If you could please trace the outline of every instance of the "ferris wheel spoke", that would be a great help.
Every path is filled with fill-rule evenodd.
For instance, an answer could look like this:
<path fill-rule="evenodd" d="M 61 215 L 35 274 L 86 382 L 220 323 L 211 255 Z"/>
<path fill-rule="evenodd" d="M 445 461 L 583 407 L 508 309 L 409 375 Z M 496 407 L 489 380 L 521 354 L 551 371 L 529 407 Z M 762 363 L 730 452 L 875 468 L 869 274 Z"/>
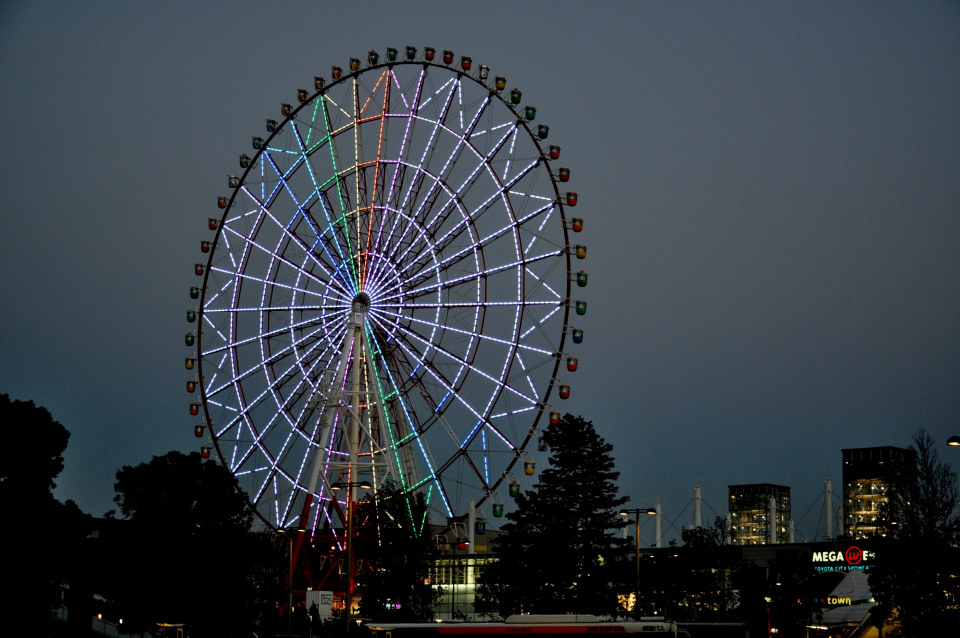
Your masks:
<path fill-rule="evenodd" d="M 369 256 L 372 246 L 373 227 L 378 197 L 378 191 L 382 190 L 380 185 L 381 177 L 381 164 L 383 157 L 384 145 L 387 123 L 387 114 L 389 110 L 389 103 L 391 83 L 389 78 L 393 71 L 389 70 L 380 77 L 386 80 L 383 92 L 383 102 L 381 110 L 379 133 L 377 144 L 376 159 L 372 192 L 369 198 L 370 213 L 368 220 L 366 249 L 363 258 L 363 270 L 360 289 L 364 289 L 369 264 Z M 386 216 L 382 215 L 380 220 L 385 220 Z"/>
<path fill-rule="evenodd" d="M 302 329 L 314 325 L 318 322 L 318 318 L 311 318 L 300 322 L 297 322 L 272 330 L 257 334 L 257 335 L 233 342 L 226 341 L 223 345 L 204 351 L 205 355 L 217 354 L 232 348 L 249 344 L 281 335 L 296 329 Z"/>
<path fill-rule="evenodd" d="M 487 246 L 511 232 L 517 229 L 549 208 L 545 207 L 532 212 L 514 223 L 508 224 L 479 240 L 446 257 L 432 268 L 423 267 L 412 276 L 400 283 L 415 287 L 421 285 L 423 281 L 433 278 L 440 269 L 449 269 L 473 255 L 476 250 Z M 435 252 L 442 253 L 452 240 L 446 238 L 442 238 L 436 242 Z M 467 218 L 459 224 L 466 224 Z"/>
<path fill-rule="evenodd" d="M 283 289 L 292 293 L 299 293 L 303 295 L 309 295 L 326 299 L 342 299 L 342 297 L 334 297 L 323 292 L 308 289 L 282 283 L 243 273 L 228 270 L 220 268 L 213 267 L 209 270 L 232 276 L 235 279 L 254 281 L 275 288 Z M 234 283 L 231 280 L 230 284 Z M 214 301 L 214 298 L 209 301 Z"/>
<path fill-rule="evenodd" d="M 451 85 L 450 90 L 442 107 L 436 116 L 436 120 L 432 120 L 434 125 L 419 162 L 418 166 L 428 166 L 431 161 L 442 125 L 448 114 L 454 98 L 455 88 L 458 82 L 453 78 L 436 93 L 443 91 L 446 86 Z M 419 186 L 423 182 L 414 178 L 410 183 L 400 208 L 407 208 L 409 202 L 416 202 L 419 196 Z M 423 106 L 429 103 L 429 98 Z"/>
<path fill-rule="evenodd" d="M 480 173 L 485 168 L 489 171 L 488 164 L 499 152 L 509 137 L 509 133 L 502 137 L 486 155 L 480 154 L 478 150 L 465 140 L 466 144 L 473 148 L 481 159 L 480 163 L 475 167 L 473 171 L 456 190 L 451 190 L 444 184 L 449 196 L 448 200 L 433 221 L 433 225 L 439 220 L 443 211 L 455 202 L 460 202 L 462 198 L 472 187 Z M 390 252 L 390 258 L 394 257 L 401 246 L 407 231 L 411 228 L 416 219 L 416 214 L 411 218 L 411 222 L 403 231 L 395 244 L 396 248 Z M 402 261 L 404 256 L 413 248 L 414 240 L 398 261 Z M 426 174 L 421 165 L 417 166 L 417 171 Z M 431 174 L 432 179 L 439 180 L 440 176 Z"/>
<path fill-rule="evenodd" d="M 514 346 L 535 353 L 553 357 L 557 356 L 557 352 L 534 347 L 520 343 L 514 343 L 504 339 L 500 339 L 487 334 L 456 328 L 450 325 L 441 325 L 411 316 L 391 311 L 386 308 L 379 308 L 375 311 L 379 314 L 384 314 L 395 318 L 396 321 L 409 321 L 423 325 L 441 328 L 446 331 L 454 332 L 484 341 L 490 341 L 510 346 Z M 559 305 L 554 311 L 559 310 Z"/>
<path fill-rule="evenodd" d="M 298 143 L 305 163 L 308 169 L 308 173 L 313 183 L 315 192 L 327 223 L 327 230 L 318 235 L 318 239 L 326 235 L 328 231 L 338 254 L 340 263 L 345 263 L 347 260 L 343 253 L 342 247 L 326 201 L 322 194 L 322 186 L 318 184 L 315 171 L 312 164 L 309 161 L 309 155 L 298 129 L 293 125 L 293 133 Z M 325 245 L 324 249 L 328 254 L 332 262 L 336 262 Z M 305 217 L 312 219 L 312 217 L 307 210 L 303 211 Z M 354 281 L 354 289 L 358 288 L 357 283 Z M 342 216 L 338 222 L 344 219 Z"/>
<path fill-rule="evenodd" d="M 412 492 L 431 482 L 437 483 L 439 492 L 449 515 L 454 515 L 448 499 L 443 489 L 439 485 L 439 475 L 436 469 L 438 467 L 428 445 L 423 436 L 424 430 L 421 426 L 419 430 L 414 425 L 415 421 L 414 414 L 405 397 L 402 384 L 398 384 L 392 367 L 399 371 L 405 369 L 394 355 L 392 366 L 384 357 L 384 369 L 401 405 L 404 417 L 410 426 L 411 434 L 407 438 L 415 442 L 427 467 L 427 476 L 416 483 L 408 487 L 407 492 Z M 425 398 L 432 397 L 428 388 L 412 376 L 409 377 Z M 410 441 L 405 439 L 400 445 L 410 445 Z"/>
<path fill-rule="evenodd" d="M 506 181 L 509 175 L 510 165 L 514 158 L 516 143 L 519 136 L 519 126 L 514 131 L 514 133 L 510 145 L 508 156 L 505 163 L 504 171 L 501 180 Z"/>
<path fill-rule="evenodd" d="M 254 431 L 251 424 L 251 431 L 253 438 L 248 449 L 240 459 L 235 467 L 242 466 L 250 456 L 258 449 L 264 452 L 265 457 L 275 466 L 278 462 L 279 457 L 275 457 L 269 454 L 262 446 L 262 441 L 269 431 L 275 422 L 277 417 L 282 411 L 282 408 L 267 423 L 259 432 Z M 235 420 L 237 423 L 242 419 L 246 419 L 249 412 L 252 408 L 257 406 L 272 390 L 269 386 L 241 412 Z M 231 422 L 223 431 L 228 431 L 235 423 Z M 278 378 L 273 385 L 282 380 Z M 297 387 L 302 384 L 301 380 Z M 294 426 L 293 430 L 298 429 Z"/>
<path fill-rule="evenodd" d="M 498 199 L 502 200 L 512 221 L 511 227 L 516 227 L 516 217 L 513 213 L 509 200 L 505 193 L 513 185 L 539 164 L 538 159 L 527 166 L 514 177 L 512 181 L 500 184 L 497 190 L 473 210 L 468 213 L 467 217 L 474 222 L 488 210 Z M 434 242 L 438 245 L 442 243 L 448 244 L 459 235 L 458 228 L 461 232 L 466 226 L 459 225 Z M 406 255 L 412 251 L 416 244 L 410 245 L 403 254 L 397 257 L 397 261 L 404 264 L 401 273 L 418 264 L 416 259 L 409 263 L 405 261 Z M 429 229 L 425 228 L 421 233 L 421 238 Z"/>
<path fill-rule="evenodd" d="M 409 336 L 429 349 L 434 349 L 459 365 L 484 377 L 496 387 L 510 392 L 532 404 L 537 404 L 537 399 L 529 397 L 513 387 L 469 362 L 468 360 L 452 352 L 442 345 L 429 340 L 419 333 L 399 323 L 393 323 L 394 327 L 401 332 Z M 509 343 L 510 350 L 514 349 L 514 343 Z M 453 385 L 452 382 L 447 389 L 450 390 Z M 484 410 L 485 415 L 489 410 Z"/>
<path fill-rule="evenodd" d="M 468 147 L 467 139 L 476 126 L 490 101 L 489 95 L 481 105 L 467 129 L 458 134 L 446 129 L 455 135 L 457 139 L 453 149 L 439 172 L 438 172 L 432 186 L 424 196 L 417 210 L 413 215 L 414 219 L 418 219 L 422 216 L 424 221 L 429 214 L 430 208 L 431 197 L 437 186 L 445 177 L 448 173 L 448 170 L 460 155 L 464 148 Z M 457 81 L 457 88 L 461 86 Z M 461 113 L 461 126 L 462 124 L 462 111 Z"/>
<path fill-rule="evenodd" d="M 350 281 L 343 281 L 332 272 L 328 271 L 326 266 L 303 240 L 295 235 L 264 207 L 262 209 L 266 217 L 274 221 L 284 234 L 300 246 L 300 248 L 310 255 L 311 260 L 320 268 L 329 279 L 326 282 L 310 272 L 309 277 L 321 285 L 333 285 L 339 287 L 346 297 L 352 297 L 355 293 L 349 289 Z M 230 228 L 235 234 L 250 245 L 282 261 L 296 271 L 306 272 L 296 264 L 285 257 L 262 246 L 252 238 Z M 340 272 L 340 266 L 333 272 Z"/>
<path fill-rule="evenodd" d="M 268 361 L 261 361 L 254 366 L 241 373 L 236 374 L 222 385 L 209 392 L 209 396 L 215 396 L 226 389 L 231 386 L 236 386 L 239 382 L 260 370 L 262 365 L 268 363 Z M 297 344 L 309 338 L 318 332 L 325 329 L 331 322 L 324 322 L 313 332 L 303 337 L 298 341 L 290 344 L 281 350 L 275 353 L 271 356 L 270 361 L 278 360 L 282 354 L 291 349 Z M 234 344 L 229 350 L 235 353 L 238 347 Z M 301 360 L 298 358 L 294 365 L 287 369 L 287 373 Z M 303 357 L 307 356 L 313 349 L 312 347 L 311 350 L 304 353 Z M 339 313 L 335 315 L 328 315 L 328 317 L 336 317 L 341 316 Z M 269 391 L 273 384 L 267 387 Z"/>
<path fill-rule="evenodd" d="M 519 268 L 547 259 L 557 257 L 563 253 L 559 250 L 494 267 L 487 268 L 480 271 L 452 279 L 444 280 L 407 291 L 403 296 L 407 298 L 414 299 L 428 294 L 432 294 L 460 286 L 461 284 L 482 279 L 491 275 L 513 269 Z M 402 283 L 410 284 L 409 280 Z"/>
<path fill-rule="evenodd" d="M 448 393 L 453 396 L 477 418 L 481 421 L 487 420 L 462 394 L 457 392 L 447 379 L 436 369 L 435 365 L 427 361 L 405 336 L 409 334 L 415 337 L 412 332 L 395 323 L 391 325 L 401 333 L 393 332 L 398 342 L 407 354 L 417 361 L 436 382 Z M 449 355 L 456 361 L 457 357 L 445 351 L 436 344 L 427 342 L 427 346 Z M 490 379 L 489 375 L 481 373 L 485 377 Z M 459 445 L 459 441 L 453 440 Z"/>
<path fill-rule="evenodd" d="M 414 130 L 414 126 L 417 121 L 416 115 L 419 111 L 423 85 L 426 74 L 426 70 L 422 69 L 419 74 L 415 91 L 410 105 L 404 134 L 398 155 L 398 159 L 385 203 L 388 205 L 392 204 L 398 178 L 401 172 L 401 167 L 407 165 L 407 158 L 411 147 L 410 142 Z M 404 94 L 401 90 L 401 96 Z"/>
<path fill-rule="evenodd" d="M 330 138 L 329 146 L 331 155 L 331 161 L 337 189 L 338 199 L 340 207 L 340 218 L 344 220 L 345 232 L 347 227 L 346 219 L 350 208 L 347 204 L 344 197 L 344 189 L 341 183 L 339 154 L 336 147 L 336 137 L 331 135 L 331 125 L 329 116 L 329 112 L 326 105 L 328 101 L 334 103 L 325 96 L 322 101 L 322 109 L 324 118 L 324 122 L 327 134 Z M 354 250 L 351 241 L 349 232 L 344 233 L 347 244 L 347 253 L 350 257 L 344 260 L 345 263 L 349 263 L 353 269 Z M 351 272 L 355 290 L 359 290 L 359 279 L 355 270 Z"/>
<path fill-rule="evenodd" d="M 321 206 L 325 206 L 319 195 L 319 189 L 315 189 L 311 196 L 301 203 L 296 195 L 293 191 L 283 173 L 274 161 L 272 157 L 268 155 L 268 159 L 272 167 L 277 174 L 286 191 L 297 209 L 298 215 L 302 217 L 306 221 L 318 242 L 322 242 L 325 234 L 320 232 L 314 224 L 311 217 L 306 213 L 305 206 L 316 194 L 320 200 Z M 296 219 L 296 215 L 290 223 L 284 226 L 277 220 L 275 216 L 269 215 L 283 230 L 287 234 L 297 238 L 298 242 L 303 249 L 308 250 L 312 255 L 313 251 L 313 247 L 308 248 L 306 242 L 297 236 L 291 233 L 290 229 Z M 328 254 L 334 264 L 337 260 L 333 256 Z M 331 233 L 332 238 L 336 237 L 336 233 Z M 304 155 L 304 160 L 306 163 L 306 158 Z M 341 252 L 341 262 L 343 261 Z"/>

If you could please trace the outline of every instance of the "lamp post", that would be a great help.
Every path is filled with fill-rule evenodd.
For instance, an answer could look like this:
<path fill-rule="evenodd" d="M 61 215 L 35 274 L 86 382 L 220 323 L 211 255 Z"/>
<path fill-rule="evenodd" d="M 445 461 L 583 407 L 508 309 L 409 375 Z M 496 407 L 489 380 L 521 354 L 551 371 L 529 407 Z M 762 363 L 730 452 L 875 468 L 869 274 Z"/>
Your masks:
<path fill-rule="evenodd" d="M 640 514 L 656 515 L 657 512 L 655 508 L 636 508 L 634 509 L 623 509 L 619 511 L 619 516 L 627 517 L 632 514 L 635 516 L 635 533 L 636 555 L 636 583 L 634 607 L 635 611 L 635 617 L 639 619 L 639 598 L 640 576 L 640 557 L 639 552 L 640 544 L 639 540 L 640 522 Z"/>
<path fill-rule="evenodd" d="M 338 482 L 331 485 L 330 489 L 333 493 L 347 488 L 347 531 L 346 536 L 347 558 L 347 581 L 345 601 L 345 616 L 348 633 L 350 629 L 350 617 L 352 613 L 352 607 L 354 580 L 353 537 L 354 533 L 353 527 L 354 511 L 354 493 L 353 488 L 368 489 L 372 487 L 368 480 L 354 482 Z"/>
<path fill-rule="evenodd" d="M 292 611 L 292 595 L 293 589 L 292 585 L 293 569 L 293 553 L 294 533 L 301 533 L 305 532 L 305 528 L 292 528 L 288 530 L 284 528 L 279 528 L 275 531 L 279 534 L 287 535 L 288 541 L 289 560 L 288 571 L 288 605 L 287 609 L 288 627 L 288 637 L 291 633 Z"/>

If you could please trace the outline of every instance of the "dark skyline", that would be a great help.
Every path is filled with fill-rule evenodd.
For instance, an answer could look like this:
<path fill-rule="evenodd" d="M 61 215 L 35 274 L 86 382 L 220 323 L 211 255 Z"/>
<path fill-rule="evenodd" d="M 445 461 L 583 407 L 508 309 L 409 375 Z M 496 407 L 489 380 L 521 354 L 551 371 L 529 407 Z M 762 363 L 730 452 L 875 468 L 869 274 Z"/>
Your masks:
<path fill-rule="evenodd" d="M 7 151 L 0 160 L 2 298 L 0 305 L 0 392 L 45 406 L 73 433 L 56 493 L 98 516 L 112 507 L 114 471 L 173 449 L 196 450 L 183 387 L 183 311 L 207 217 L 249 139 L 302 85 L 374 47 L 432 46 L 472 57 L 524 90 L 572 168 L 590 254 L 590 311 L 572 398 L 561 407 L 592 420 L 613 448 L 631 506 L 650 507 L 659 494 L 668 521 L 689 502 L 698 479 L 710 507 L 723 514 L 728 484 L 765 482 L 791 486 L 797 523 L 830 476 L 839 493 L 841 448 L 909 444 L 911 433 L 924 426 L 939 442 L 960 431 L 960 114 L 960 10 L 956 3 L 877 3 L 781 5 L 623 3 L 589 7 L 574 3 L 459 5 L 451 3 L 373 4 L 354 15 L 339 4 L 97 5 L 7 3 L 0 10 L 0 102 Z M 798 536 L 815 534 L 814 511 L 798 527 Z"/>

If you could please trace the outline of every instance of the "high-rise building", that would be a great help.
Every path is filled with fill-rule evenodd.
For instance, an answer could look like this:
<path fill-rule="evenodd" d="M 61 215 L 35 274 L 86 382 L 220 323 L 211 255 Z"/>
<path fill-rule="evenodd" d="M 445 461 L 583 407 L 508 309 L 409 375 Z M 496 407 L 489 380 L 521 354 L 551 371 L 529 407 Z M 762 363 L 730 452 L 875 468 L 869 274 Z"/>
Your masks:
<path fill-rule="evenodd" d="M 883 532 L 879 527 L 882 505 L 887 502 L 891 471 L 893 462 L 910 453 L 908 449 L 889 446 L 879 447 L 842 449 L 843 465 L 843 518 L 845 534 L 851 538 L 857 539 L 876 535 Z"/>
<path fill-rule="evenodd" d="M 731 518 L 731 540 L 734 545 L 754 545 L 788 543 L 791 508 L 790 487 L 768 484 L 729 485 L 729 496 L 728 507 Z M 774 501 L 774 508 L 771 507 L 771 497 Z"/>

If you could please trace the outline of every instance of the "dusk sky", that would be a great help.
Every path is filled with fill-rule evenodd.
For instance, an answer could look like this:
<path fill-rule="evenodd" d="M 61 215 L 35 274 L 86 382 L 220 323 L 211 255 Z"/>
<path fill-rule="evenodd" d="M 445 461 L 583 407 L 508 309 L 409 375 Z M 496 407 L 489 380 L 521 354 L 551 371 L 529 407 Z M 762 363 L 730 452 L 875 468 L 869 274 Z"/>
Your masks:
<path fill-rule="evenodd" d="M 509 77 L 537 107 L 575 175 L 588 253 L 590 311 L 572 398 L 561 407 L 592 420 L 614 448 L 622 491 L 640 508 L 661 499 L 666 524 L 689 525 L 694 484 L 703 487 L 706 519 L 726 510 L 727 484 L 766 482 L 791 486 L 798 537 L 818 535 L 817 501 L 826 476 L 840 484 L 841 448 L 909 444 L 912 432 L 925 427 L 942 444 L 960 428 L 960 3 L 735 3 L 430 3 L 143 3 L 5 2 L 0 5 L 0 102 L 6 151 L 0 159 L 0 392 L 45 406 L 72 434 L 56 495 L 98 516 L 111 508 L 115 470 L 172 450 L 196 450 L 184 387 L 184 312 L 199 240 L 241 152 L 300 87 L 372 49 L 410 45 L 452 50 Z M 960 452 L 942 445 L 941 454 L 957 468 Z"/>

